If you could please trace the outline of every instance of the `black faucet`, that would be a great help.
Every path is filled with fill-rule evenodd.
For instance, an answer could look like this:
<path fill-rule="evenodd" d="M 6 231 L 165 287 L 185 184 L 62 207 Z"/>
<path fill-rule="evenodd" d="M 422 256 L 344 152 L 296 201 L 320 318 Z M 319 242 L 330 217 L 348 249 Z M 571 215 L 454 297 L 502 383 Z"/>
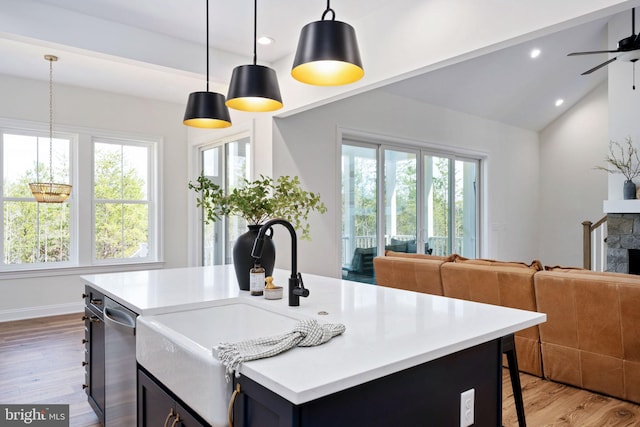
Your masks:
<path fill-rule="evenodd" d="M 288 229 L 291 236 L 291 275 L 289 279 L 288 296 L 288 306 L 300 306 L 299 297 L 308 297 L 310 291 L 304 287 L 301 274 L 297 270 L 297 238 L 295 230 L 291 223 L 283 219 L 273 219 L 266 222 L 260 229 L 252 250 L 251 256 L 258 260 L 262 255 L 265 235 L 270 228 L 276 224 L 280 224 L 284 226 Z"/>

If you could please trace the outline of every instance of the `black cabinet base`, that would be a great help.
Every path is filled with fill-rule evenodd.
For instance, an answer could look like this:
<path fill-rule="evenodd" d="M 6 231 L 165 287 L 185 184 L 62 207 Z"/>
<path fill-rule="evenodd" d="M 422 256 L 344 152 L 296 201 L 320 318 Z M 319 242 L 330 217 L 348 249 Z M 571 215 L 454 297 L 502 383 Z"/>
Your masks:
<path fill-rule="evenodd" d="M 137 380 L 137 427 L 181 426 L 179 427 L 211 427 L 208 423 L 194 411 L 186 405 L 176 396 L 140 365 L 138 365 Z"/>
<path fill-rule="evenodd" d="M 294 405 L 248 378 L 240 377 L 235 381 L 241 385 L 241 392 L 234 406 L 234 425 L 246 427 L 343 427 L 360 425 L 369 427 L 384 426 L 460 426 L 460 394 L 469 389 L 475 389 L 475 427 L 497 427 L 501 425 L 501 402 L 502 390 L 501 347 L 498 339 L 334 394 L 300 405 Z"/>

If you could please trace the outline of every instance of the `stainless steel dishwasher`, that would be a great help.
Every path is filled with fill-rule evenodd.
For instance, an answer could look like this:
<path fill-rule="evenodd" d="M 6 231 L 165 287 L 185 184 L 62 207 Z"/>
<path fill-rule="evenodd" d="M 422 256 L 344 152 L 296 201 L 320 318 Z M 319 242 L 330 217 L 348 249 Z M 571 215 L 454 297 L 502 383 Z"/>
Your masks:
<path fill-rule="evenodd" d="M 105 297 L 104 313 L 105 333 L 105 427 L 118 426 L 136 426 L 136 365 L 135 332 L 137 314 L 118 303 Z"/>

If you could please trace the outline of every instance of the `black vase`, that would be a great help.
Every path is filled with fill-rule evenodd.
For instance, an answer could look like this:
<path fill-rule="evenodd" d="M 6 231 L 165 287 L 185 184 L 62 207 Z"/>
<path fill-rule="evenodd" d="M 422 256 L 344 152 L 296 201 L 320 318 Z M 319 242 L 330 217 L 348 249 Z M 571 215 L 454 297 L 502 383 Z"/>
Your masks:
<path fill-rule="evenodd" d="M 254 243 L 257 238 L 261 225 L 248 225 L 249 231 L 239 236 L 234 244 L 233 251 L 233 259 L 236 275 L 240 289 L 248 291 L 250 288 L 250 269 L 253 268 L 256 261 L 251 255 Z M 265 270 L 265 276 L 272 276 L 275 260 L 275 246 L 272 240 L 272 232 L 266 235 L 264 243 L 262 257 L 257 261 Z"/>
<path fill-rule="evenodd" d="M 623 190 L 623 197 L 625 200 L 634 199 L 636 198 L 636 184 L 629 180 L 624 181 Z"/>

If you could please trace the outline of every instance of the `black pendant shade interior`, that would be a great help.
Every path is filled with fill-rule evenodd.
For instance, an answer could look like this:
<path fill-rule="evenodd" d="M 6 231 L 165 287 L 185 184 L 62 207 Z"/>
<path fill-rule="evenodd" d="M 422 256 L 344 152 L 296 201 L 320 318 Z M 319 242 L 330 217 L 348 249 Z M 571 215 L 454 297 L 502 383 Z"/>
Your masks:
<path fill-rule="evenodd" d="M 230 114 L 226 105 L 224 95 L 209 91 L 209 0 L 206 0 L 206 91 L 194 92 L 189 95 L 184 117 L 183 123 L 188 126 L 203 128 L 225 128 L 231 126 Z"/>
<path fill-rule="evenodd" d="M 257 65 L 256 40 L 257 42 L 257 0 L 254 0 L 254 22 L 253 45 L 253 64 L 239 66 L 234 68 L 227 96 L 226 106 L 238 110 L 250 112 L 264 112 L 279 110 L 283 105 L 276 73 L 273 69 L 265 66 Z"/>
<path fill-rule="evenodd" d="M 349 24 L 335 20 L 335 12 L 331 9 L 329 0 L 327 0 L 327 7 L 322 16 L 322 20 L 309 23 L 302 28 L 291 73 L 296 80 L 307 84 L 323 86 L 334 86 L 352 83 L 362 78 L 364 73 L 354 28 Z M 332 20 L 324 20 L 329 11 L 332 15 Z"/>

